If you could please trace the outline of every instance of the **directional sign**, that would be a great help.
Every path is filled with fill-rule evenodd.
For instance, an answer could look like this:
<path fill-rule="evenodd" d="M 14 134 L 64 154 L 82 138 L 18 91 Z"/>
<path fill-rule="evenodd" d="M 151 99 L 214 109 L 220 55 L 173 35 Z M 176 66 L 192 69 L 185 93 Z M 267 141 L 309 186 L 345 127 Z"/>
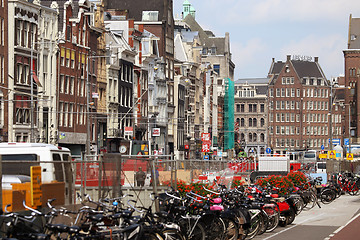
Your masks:
<path fill-rule="evenodd" d="M 349 138 L 345 138 L 344 141 L 344 145 L 349 145 Z"/>
<path fill-rule="evenodd" d="M 267 148 L 266 151 L 267 154 L 270 154 L 271 152 L 271 148 Z"/>
<path fill-rule="evenodd" d="M 346 159 L 349 160 L 353 160 L 353 154 L 351 153 L 347 153 L 346 155 Z"/>
<path fill-rule="evenodd" d="M 341 139 L 340 138 L 336 138 L 332 140 L 332 144 L 335 145 L 341 145 Z M 330 144 L 330 140 L 329 138 L 329 142 Z"/>
<path fill-rule="evenodd" d="M 209 155 L 204 155 L 204 160 L 209 160 Z"/>
<path fill-rule="evenodd" d="M 325 146 L 324 148 L 324 145 L 321 145 L 321 150 L 324 150 Z"/>

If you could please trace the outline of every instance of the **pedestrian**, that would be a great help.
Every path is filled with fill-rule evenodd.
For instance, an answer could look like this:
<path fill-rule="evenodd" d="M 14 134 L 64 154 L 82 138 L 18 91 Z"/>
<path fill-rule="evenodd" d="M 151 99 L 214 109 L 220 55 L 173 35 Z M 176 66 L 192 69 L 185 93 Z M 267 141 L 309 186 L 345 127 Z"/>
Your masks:
<path fill-rule="evenodd" d="M 137 184 L 138 187 L 140 187 L 144 186 L 146 176 L 145 172 L 143 172 L 141 167 L 139 167 L 137 172 L 136 173 L 135 177 Z"/>

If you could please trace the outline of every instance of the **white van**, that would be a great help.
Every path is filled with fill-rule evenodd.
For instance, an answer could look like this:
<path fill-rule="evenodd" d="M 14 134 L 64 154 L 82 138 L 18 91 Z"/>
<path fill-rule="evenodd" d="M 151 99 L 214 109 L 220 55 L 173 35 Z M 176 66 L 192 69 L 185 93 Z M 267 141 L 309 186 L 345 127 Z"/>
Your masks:
<path fill-rule="evenodd" d="M 317 162 L 316 165 L 316 173 L 326 173 L 326 162 Z"/>
<path fill-rule="evenodd" d="M 71 154 L 68 148 L 53 146 L 55 145 L 40 143 L 0 143 L 0 154 L 2 158 L 2 174 L 7 176 L 15 176 L 17 175 L 30 176 L 30 166 L 40 165 L 42 172 L 41 176 L 43 184 L 55 181 L 60 182 L 65 182 L 65 195 L 66 203 L 71 200 L 73 181 L 71 161 Z M 68 162 L 68 164 L 62 163 L 63 162 Z"/>

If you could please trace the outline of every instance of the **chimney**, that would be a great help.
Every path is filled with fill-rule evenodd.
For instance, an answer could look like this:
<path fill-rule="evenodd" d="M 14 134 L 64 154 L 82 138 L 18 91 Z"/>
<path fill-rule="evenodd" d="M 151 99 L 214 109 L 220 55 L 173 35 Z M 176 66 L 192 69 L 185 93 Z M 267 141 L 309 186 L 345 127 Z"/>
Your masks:
<path fill-rule="evenodd" d="M 272 62 L 274 63 L 275 62 L 275 58 L 272 58 Z"/>
<path fill-rule="evenodd" d="M 290 61 L 291 59 L 291 55 L 287 55 L 287 61 Z"/>
<path fill-rule="evenodd" d="M 314 60 L 317 64 L 318 60 L 318 57 L 314 57 Z"/>

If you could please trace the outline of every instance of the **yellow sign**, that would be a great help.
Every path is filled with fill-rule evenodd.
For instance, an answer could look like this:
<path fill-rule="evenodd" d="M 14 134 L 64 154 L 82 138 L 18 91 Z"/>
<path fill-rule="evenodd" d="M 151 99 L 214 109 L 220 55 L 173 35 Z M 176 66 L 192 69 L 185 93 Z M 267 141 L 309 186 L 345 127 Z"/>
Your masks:
<path fill-rule="evenodd" d="M 319 154 L 319 158 L 324 159 L 328 158 L 327 157 L 327 154 Z"/>
<path fill-rule="evenodd" d="M 41 202 L 42 192 L 40 186 L 41 188 L 41 167 L 39 166 L 31 166 L 30 172 L 31 176 L 31 186 L 30 190 L 31 196 L 31 202 L 32 206 L 41 206 Z"/>
<path fill-rule="evenodd" d="M 329 158 L 336 158 L 336 151 L 334 150 L 330 151 L 329 152 Z"/>
<path fill-rule="evenodd" d="M 353 154 L 351 153 L 347 153 L 346 155 L 346 159 L 349 160 L 353 160 Z"/>

